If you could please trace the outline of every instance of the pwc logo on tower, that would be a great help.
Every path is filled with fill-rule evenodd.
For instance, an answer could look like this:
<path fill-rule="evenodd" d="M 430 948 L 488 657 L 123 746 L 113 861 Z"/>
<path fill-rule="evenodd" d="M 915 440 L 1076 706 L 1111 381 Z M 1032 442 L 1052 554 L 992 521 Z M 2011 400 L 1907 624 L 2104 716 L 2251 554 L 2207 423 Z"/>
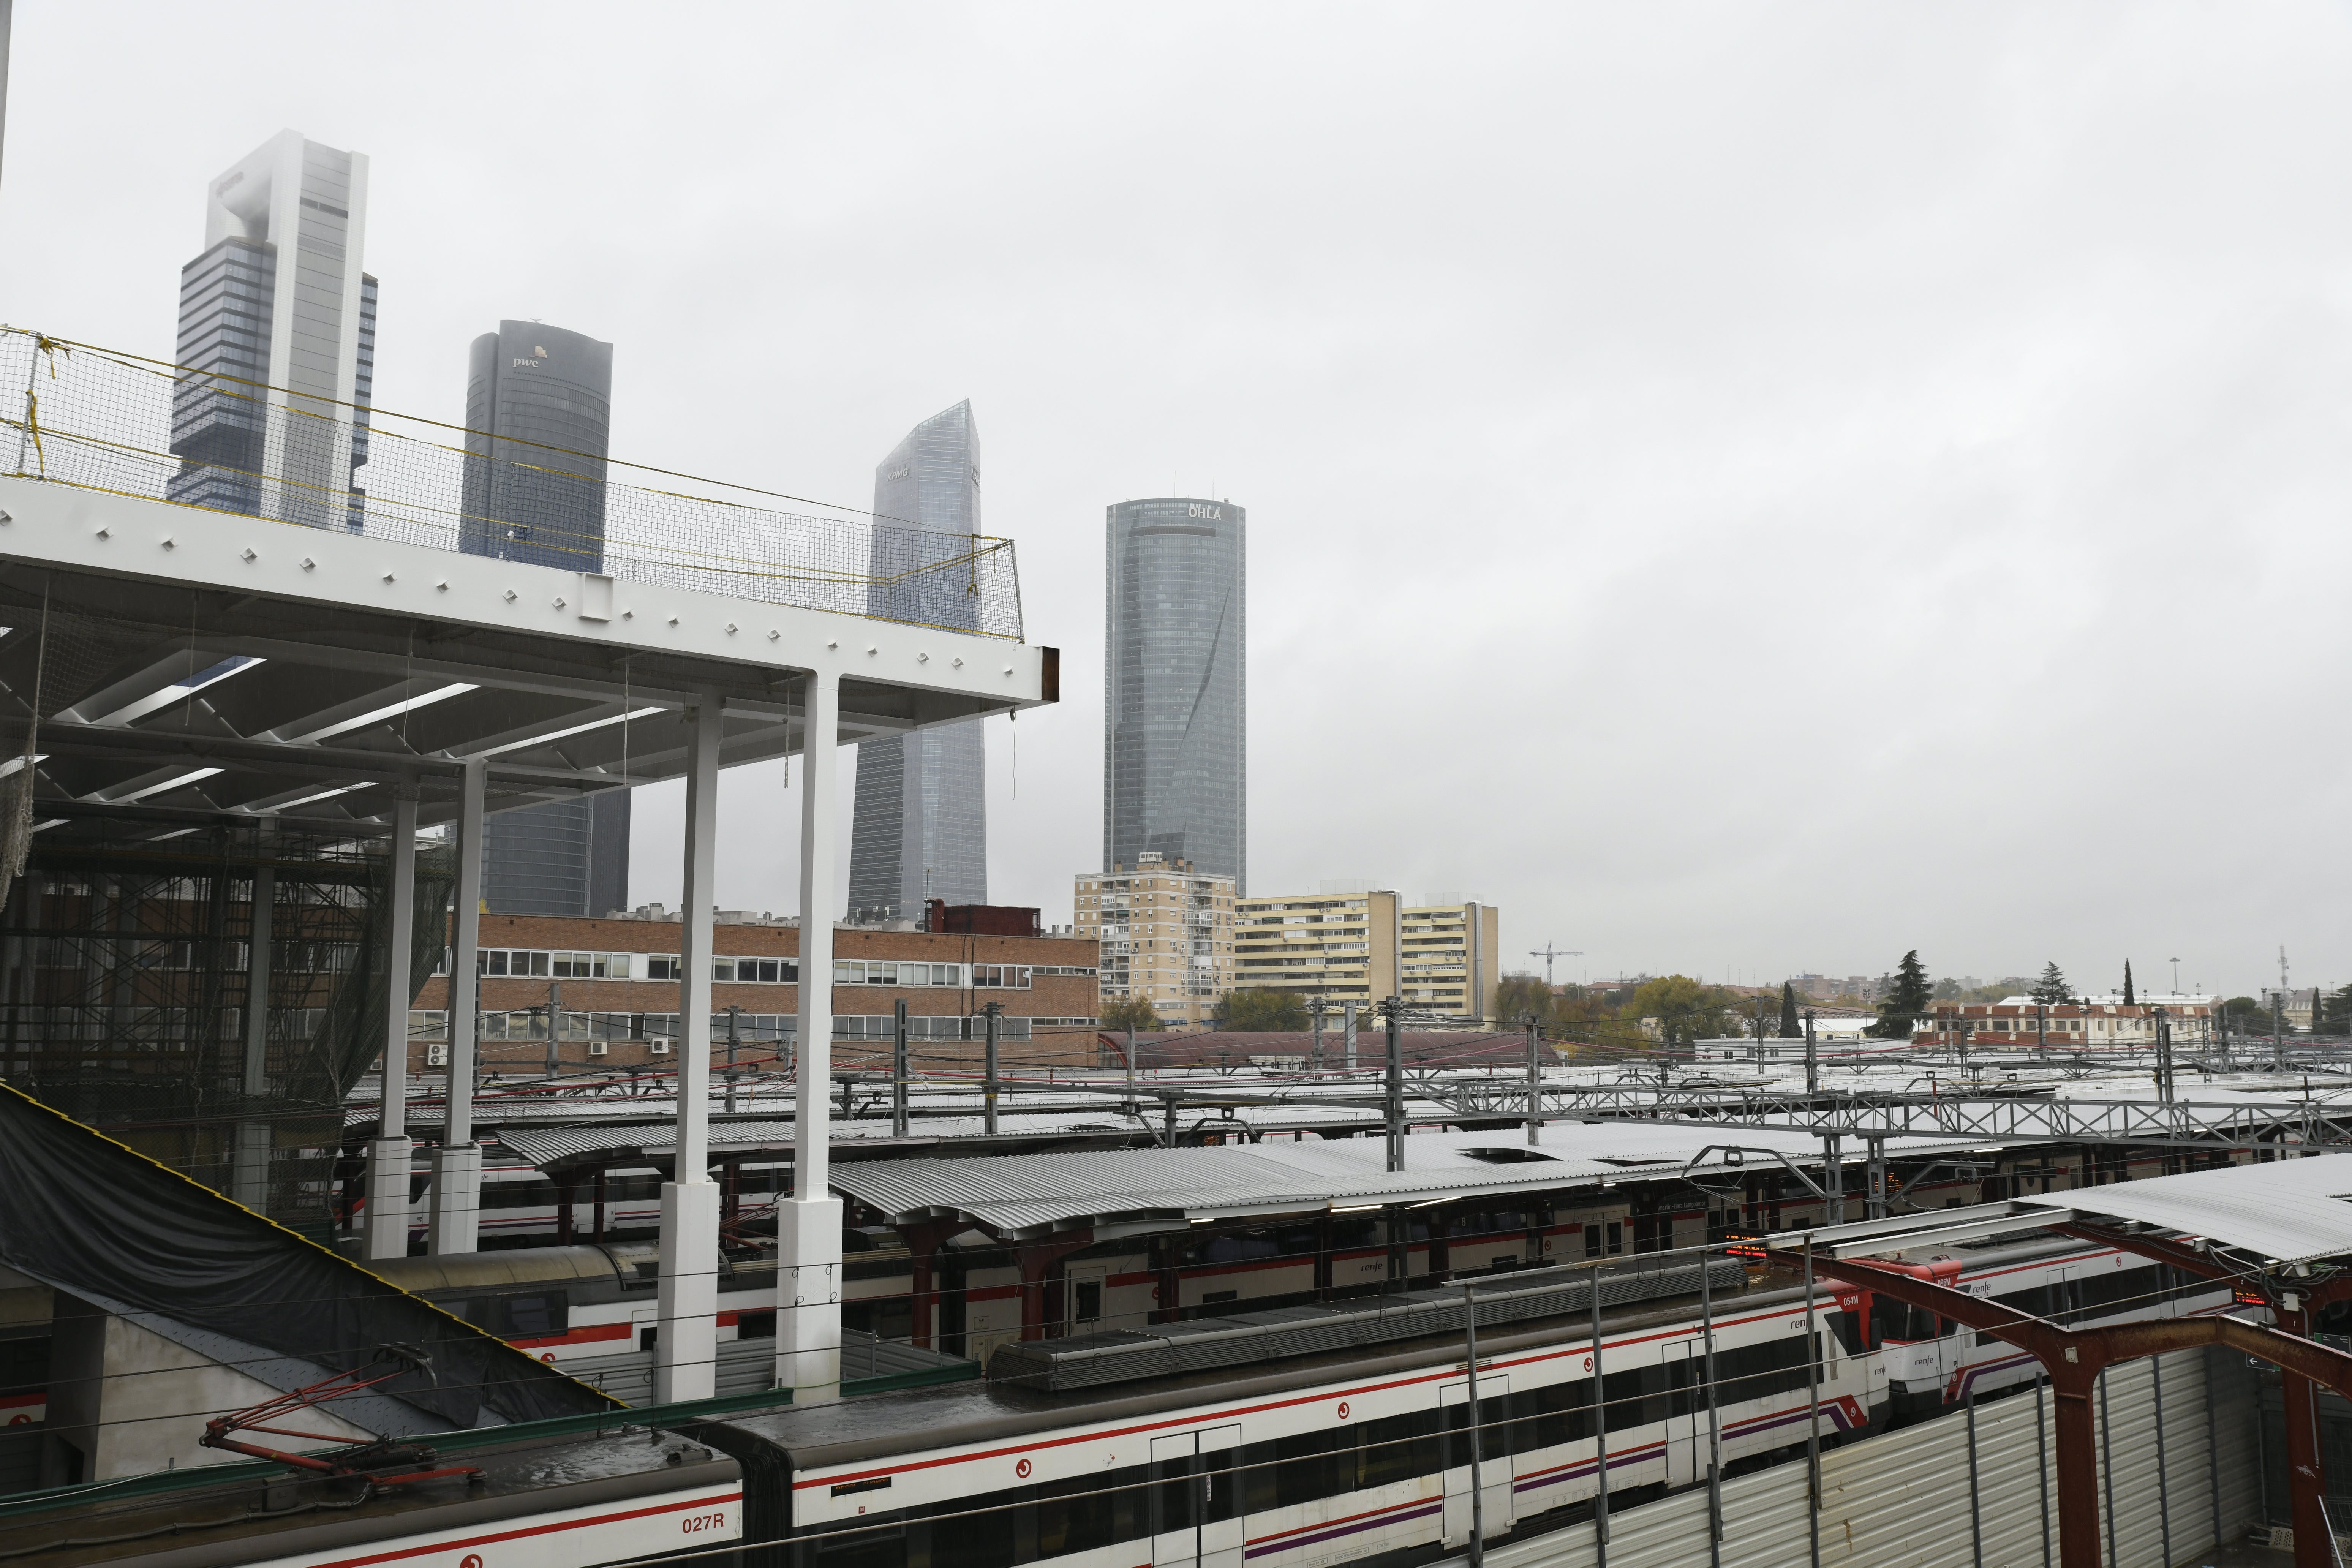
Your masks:
<path fill-rule="evenodd" d="M 510 368 L 541 368 L 545 360 L 549 356 L 548 352 L 543 346 L 534 345 L 531 350 L 531 357 L 516 356 L 512 358 Z"/>

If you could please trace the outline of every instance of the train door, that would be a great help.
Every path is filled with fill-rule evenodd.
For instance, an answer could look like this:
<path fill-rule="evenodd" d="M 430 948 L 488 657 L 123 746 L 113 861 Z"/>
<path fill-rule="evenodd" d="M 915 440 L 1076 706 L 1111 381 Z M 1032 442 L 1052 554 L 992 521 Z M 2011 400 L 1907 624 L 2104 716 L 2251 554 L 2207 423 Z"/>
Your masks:
<path fill-rule="evenodd" d="M 2047 1286 L 2050 1321 L 2062 1324 L 2073 1324 L 2082 1317 L 2084 1266 L 2074 1265 L 2051 1268 L 2048 1272 Z"/>
<path fill-rule="evenodd" d="M 1674 1488 L 1689 1484 L 1704 1477 L 1708 1453 L 1705 1385 L 1706 1352 L 1704 1339 L 1696 1337 L 1676 1347 L 1668 1346 L 1665 1365 L 1667 1391 L 1666 1450 L 1667 1484 Z"/>
<path fill-rule="evenodd" d="M 1507 1373 L 1482 1374 L 1479 1379 L 1479 1403 L 1483 1412 L 1480 1435 L 1480 1471 L 1484 1535 L 1489 1540 L 1512 1527 L 1514 1504 L 1513 1467 L 1506 1419 L 1509 1405 Z M 1443 1542 L 1450 1548 L 1468 1541 L 1472 1526 L 1470 1422 L 1466 1380 L 1444 1385 L 1441 1391 L 1444 1438 Z"/>
<path fill-rule="evenodd" d="M 1107 1303 L 1113 1264 L 1108 1261 L 1074 1265 L 1067 1270 L 1068 1318 L 1067 1332 L 1073 1336 L 1100 1332 L 1106 1327 Z"/>
<path fill-rule="evenodd" d="M 1150 1491 L 1154 1568 L 1243 1568 L 1245 1522 L 1240 1510 L 1241 1479 L 1231 1468 L 1238 1457 L 1241 1427 L 1228 1426 L 1153 1438 L 1150 1452 L 1152 1485 Z"/>

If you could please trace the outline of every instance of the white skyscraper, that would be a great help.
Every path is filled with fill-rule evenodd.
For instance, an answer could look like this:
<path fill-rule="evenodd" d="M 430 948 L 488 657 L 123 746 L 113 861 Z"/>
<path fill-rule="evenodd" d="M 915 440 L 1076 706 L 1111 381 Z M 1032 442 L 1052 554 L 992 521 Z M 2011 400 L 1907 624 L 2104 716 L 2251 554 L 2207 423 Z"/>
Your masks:
<path fill-rule="evenodd" d="M 273 138 L 213 182 L 207 191 L 205 251 L 183 268 L 177 358 L 182 365 L 214 375 L 183 382 L 174 397 L 173 452 L 184 464 L 170 489 L 174 501 L 320 526 L 362 527 L 355 471 L 366 459 L 366 408 L 371 397 L 377 283 L 362 269 L 368 170 L 366 155 L 324 147 L 289 129 Z"/>

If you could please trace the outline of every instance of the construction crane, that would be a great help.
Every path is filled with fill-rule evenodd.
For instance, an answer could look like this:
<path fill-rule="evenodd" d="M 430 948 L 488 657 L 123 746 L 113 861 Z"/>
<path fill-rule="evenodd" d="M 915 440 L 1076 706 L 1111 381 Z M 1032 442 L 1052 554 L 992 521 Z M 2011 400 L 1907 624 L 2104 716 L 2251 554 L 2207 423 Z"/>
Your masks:
<path fill-rule="evenodd" d="M 1559 956 L 1584 956 L 1580 951 L 1568 950 L 1558 950 L 1548 942 L 1547 947 L 1541 950 L 1529 950 L 1529 956 L 1542 958 L 1546 963 L 1545 976 L 1548 990 L 1554 985 L 1553 961 Z"/>

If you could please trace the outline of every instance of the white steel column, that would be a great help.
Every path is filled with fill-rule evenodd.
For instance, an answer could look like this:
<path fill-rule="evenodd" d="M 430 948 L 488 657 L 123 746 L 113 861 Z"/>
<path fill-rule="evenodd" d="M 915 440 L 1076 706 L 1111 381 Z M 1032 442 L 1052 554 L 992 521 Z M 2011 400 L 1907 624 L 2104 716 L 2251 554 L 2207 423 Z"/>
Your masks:
<path fill-rule="evenodd" d="M 442 1142 L 434 1152 L 428 1250 L 436 1256 L 478 1251 L 482 1152 L 470 1135 L 478 1040 L 478 952 L 487 761 L 478 757 L 466 760 L 461 779 L 460 809 L 455 841 L 457 869 L 447 994 L 448 1021 L 446 1117 Z"/>
<path fill-rule="evenodd" d="M 267 1095 L 268 1005 L 271 984 L 273 953 L 274 868 L 264 863 L 255 870 L 249 926 L 247 989 L 245 1011 L 245 1050 L 242 1088 L 249 1107 Z M 233 1195 L 236 1201 L 257 1213 L 266 1212 L 268 1194 L 268 1164 L 274 1140 L 268 1121 L 247 1119 L 236 1125 Z"/>
<path fill-rule="evenodd" d="M 707 1154 L 718 774 L 724 711 L 717 694 L 707 693 L 688 716 L 692 729 L 687 778 L 677 1095 L 677 1153 L 672 1180 L 661 1186 L 660 1260 L 653 1395 L 656 1405 L 709 1398 L 715 1388 L 719 1187 L 709 1177 Z"/>
<path fill-rule="evenodd" d="M 829 1190 L 829 1092 L 834 967 L 832 916 L 835 868 L 838 677 L 814 671 L 805 679 L 801 862 L 794 1197 L 778 1205 L 776 1386 L 790 1390 L 794 1404 L 823 1403 L 839 1397 L 841 1245 L 844 1205 Z"/>
<path fill-rule="evenodd" d="M 385 1039 L 380 1079 L 380 1136 L 370 1146 L 364 1230 L 364 1256 L 371 1261 L 407 1257 L 410 1217 L 409 1194 L 413 1143 L 404 1131 L 404 1102 L 408 1088 L 408 1011 L 412 997 L 411 982 L 417 803 L 414 786 L 404 783 L 396 790 L 389 849 L 385 963 Z"/>

